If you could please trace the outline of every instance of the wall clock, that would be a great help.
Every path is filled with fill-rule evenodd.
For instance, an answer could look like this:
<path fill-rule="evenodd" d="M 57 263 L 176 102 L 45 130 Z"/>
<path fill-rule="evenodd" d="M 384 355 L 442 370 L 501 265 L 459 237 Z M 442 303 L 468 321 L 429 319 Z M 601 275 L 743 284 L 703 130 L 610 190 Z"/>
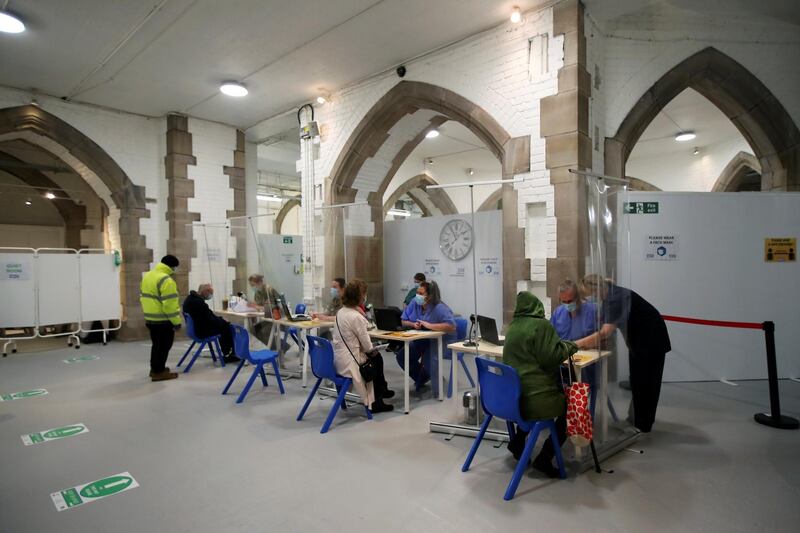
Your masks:
<path fill-rule="evenodd" d="M 439 240 L 439 246 L 442 253 L 448 258 L 453 261 L 459 261 L 465 258 L 473 247 L 474 237 L 473 229 L 468 222 L 462 219 L 455 219 L 447 222 L 443 227 L 440 233 Z"/>

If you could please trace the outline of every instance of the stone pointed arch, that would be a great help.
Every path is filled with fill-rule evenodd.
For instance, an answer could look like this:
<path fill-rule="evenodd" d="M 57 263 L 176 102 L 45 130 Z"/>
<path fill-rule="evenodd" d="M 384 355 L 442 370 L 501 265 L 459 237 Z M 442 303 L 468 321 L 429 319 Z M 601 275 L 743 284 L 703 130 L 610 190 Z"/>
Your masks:
<path fill-rule="evenodd" d="M 300 207 L 301 203 L 300 199 L 294 199 L 294 198 L 287 201 L 281 208 L 278 212 L 275 218 L 274 223 L 274 234 L 280 234 L 281 232 L 283 223 L 286 217 L 291 210 L 295 207 Z"/>
<path fill-rule="evenodd" d="M 712 188 L 712 192 L 738 191 L 742 181 L 750 170 L 761 173 L 761 167 L 755 156 L 746 152 L 740 151 L 729 162 L 723 170 Z"/>
<path fill-rule="evenodd" d="M 800 190 L 800 132 L 792 119 L 778 100 L 761 81 L 742 65 L 713 47 L 708 47 L 682 61 L 661 77 L 636 103 L 623 121 L 614 137 L 605 139 L 605 174 L 624 176 L 626 162 L 638 139 L 656 115 L 665 105 L 686 88 L 692 88 L 704 96 L 720 109 L 733 123 L 751 146 L 762 169 L 762 190 Z"/>
<path fill-rule="evenodd" d="M 450 215 L 459 213 L 457 209 L 449 195 L 444 189 L 440 189 L 426 190 L 429 185 L 438 185 L 438 183 L 433 177 L 426 173 L 421 173 L 409 179 L 397 188 L 383 205 L 383 214 L 384 220 L 387 215 L 389 209 L 391 209 L 402 196 L 417 189 L 423 190 L 433 205 L 440 211 L 442 215 Z"/>
<path fill-rule="evenodd" d="M 504 178 L 530 171 L 530 136 L 512 138 L 506 130 L 484 109 L 458 94 L 445 88 L 418 81 L 400 81 L 391 89 L 367 112 L 343 146 L 332 168 L 326 199 L 327 204 L 351 202 L 359 195 L 367 200 L 371 207 L 372 235 L 355 237 L 348 249 L 354 257 L 347 260 L 356 264 L 346 270 L 366 280 L 370 286 L 370 300 L 378 304 L 383 301 L 383 193 L 393 172 L 410 153 L 409 147 L 421 141 L 425 131 L 436 121 L 456 120 L 473 132 L 500 161 Z M 530 263 L 525 259 L 524 242 L 524 229 L 517 228 L 517 192 L 512 186 L 503 186 L 503 247 L 504 261 L 503 292 L 506 309 L 512 309 L 518 281 L 530 278 Z M 375 156 L 390 136 L 390 129 L 407 115 L 412 115 L 419 110 L 430 110 L 437 114 L 430 122 L 418 131 L 416 137 L 395 154 L 385 175 L 378 176 L 373 189 L 360 191 L 353 185 L 361 169 L 370 158 Z M 342 214 L 329 209 L 325 214 L 326 240 L 325 272 L 344 272 Z"/>
<path fill-rule="evenodd" d="M 661 191 L 660 188 L 647 181 L 635 177 L 629 176 L 625 176 L 629 181 L 628 185 L 628 189 L 632 191 Z"/>
<path fill-rule="evenodd" d="M 490 211 L 497 210 L 501 208 L 502 195 L 503 190 L 502 187 L 496 190 L 488 197 L 484 200 L 477 210 L 479 212 L 486 211 Z"/>
<path fill-rule="evenodd" d="M 144 187 L 135 185 L 117 163 L 94 141 L 63 120 L 34 104 L 0 109 L 0 139 L 21 138 L 45 148 L 63 161 L 81 175 L 105 202 L 119 211 L 119 240 L 123 261 L 120 280 L 123 311 L 123 326 L 119 337 L 129 339 L 146 337 L 146 330 L 138 300 L 139 286 L 143 272 L 147 270 L 153 259 L 152 249 L 148 248 L 140 229 L 140 218 L 149 218 L 150 214 L 146 207 Z"/>

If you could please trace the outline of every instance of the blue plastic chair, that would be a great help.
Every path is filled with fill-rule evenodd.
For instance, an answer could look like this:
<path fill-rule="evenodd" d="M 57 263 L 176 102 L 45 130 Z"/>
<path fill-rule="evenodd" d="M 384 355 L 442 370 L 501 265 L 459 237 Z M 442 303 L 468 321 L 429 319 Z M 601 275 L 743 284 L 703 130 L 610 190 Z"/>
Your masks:
<path fill-rule="evenodd" d="M 457 338 L 455 342 L 466 340 L 467 336 L 468 323 L 467 319 L 459 317 L 455 319 L 457 330 L 456 334 Z M 464 353 L 459 351 L 456 355 L 458 364 L 460 363 L 472 387 L 475 388 L 475 382 L 464 359 Z M 451 360 L 450 375 L 449 379 L 447 396 L 448 398 L 452 397 L 453 379 L 453 364 L 452 351 L 448 349 L 444 358 Z"/>
<path fill-rule="evenodd" d="M 312 371 L 317 380 L 298 416 L 297 421 L 301 421 L 324 378 L 333 382 L 338 392 L 337 397 L 320 432 L 324 434 L 328 431 L 334 418 L 340 407 L 346 410 L 345 396 L 352 382 L 352 378 L 340 376 L 335 369 L 333 348 L 331 342 L 326 339 L 315 336 L 307 336 Z M 372 420 L 372 414 L 369 408 L 365 406 L 367 418 Z"/>
<path fill-rule="evenodd" d="M 180 367 L 195 345 L 200 344 L 183 373 L 188 373 L 204 348 L 208 346 L 213 361 L 216 362 L 218 355 L 221 366 L 225 366 L 224 358 L 219 343 L 219 334 L 204 338 L 199 338 L 195 332 L 193 321 L 190 315 L 183 313 L 184 320 L 186 325 L 186 331 L 188 336 L 192 341 L 192 343 L 182 357 L 177 366 Z M 214 348 L 214 347 L 216 347 L 216 354 Z"/>
<path fill-rule="evenodd" d="M 233 336 L 236 355 L 242 359 L 229 381 L 221 393 L 225 396 L 247 360 L 253 367 L 253 371 L 245 387 L 241 392 L 236 401 L 237 404 L 241 404 L 250 390 L 254 382 L 257 375 L 260 375 L 262 383 L 264 387 L 268 386 L 266 375 L 264 371 L 264 365 L 271 362 L 279 388 L 281 394 L 285 393 L 277 361 L 278 353 L 270 350 L 261 350 L 253 352 L 249 351 L 249 334 L 245 328 L 236 324 L 231 325 Z"/>
<path fill-rule="evenodd" d="M 567 478 L 554 421 L 553 419 L 535 421 L 523 420 L 518 407 L 522 391 L 519 377 L 515 369 L 508 365 L 481 358 L 476 358 L 481 395 L 481 402 L 486 418 L 462 468 L 462 472 L 467 472 L 493 416 L 506 420 L 509 438 L 513 440 L 515 432 L 514 423 L 522 430 L 529 432 L 523 452 L 504 495 L 506 501 L 513 499 L 521 479 L 529 464 L 530 458 L 541 430 L 549 428 L 561 479 Z"/>
<path fill-rule="evenodd" d="M 301 353 L 303 352 L 304 348 L 302 341 L 300 337 L 298 328 L 294 327 L 290 327 L 285 330 L 283 338 L 282 345 L 286 346 L 288 344 L 287 340 L 290 335 L 292 340 L 298 347 Z M 305 314 L 306 310 L 306 305 L 302 303 L 298 303 L 295 307 L 294 315 L 301 314 Z"/>

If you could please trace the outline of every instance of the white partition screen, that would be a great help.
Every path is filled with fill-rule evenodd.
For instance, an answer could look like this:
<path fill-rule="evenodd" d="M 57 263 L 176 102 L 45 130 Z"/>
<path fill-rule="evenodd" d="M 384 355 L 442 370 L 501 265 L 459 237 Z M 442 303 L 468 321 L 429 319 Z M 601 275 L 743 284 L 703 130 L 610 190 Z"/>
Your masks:
<path fill-rule="evenodd" d="M 32 253 L 0 253 L 0 328 L 31 327 L 36 326 L 36 297 L 35 288 L 34 257 Z"/>
<path fill-rule="evenodd" d="M 80 263 L 80 309 L 82 321 L 87 322 L 99 320 L 119 320 L 121 316 L 121 306 L 119 268 L 115 263 L 114 254 L 88 254 L 82 253 L 78 255 Z"/>
<path fill-rule="evenodd" d="M 38 281 L 38 297 L 39 325 L 45 325 L 76 323 L 80 322 L 80 289 L 78 256 L 74 253 L 62 253 L 40 253 L 37 259 Z"/>

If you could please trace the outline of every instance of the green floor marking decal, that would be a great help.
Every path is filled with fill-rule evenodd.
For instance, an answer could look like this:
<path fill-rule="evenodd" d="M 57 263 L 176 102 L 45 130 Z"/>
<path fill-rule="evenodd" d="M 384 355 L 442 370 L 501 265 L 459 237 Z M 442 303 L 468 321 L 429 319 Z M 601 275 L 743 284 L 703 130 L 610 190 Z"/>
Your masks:
<path fill-rule="evenodd" d="M 21 437 L 23 443 L 27 446 L 52 440 L 56 440 L 89 432 L 88 428 L 83 423 L 79 423 L 66 426 L 50 429 L 35 433 L 23 435 Z"/>
<path fill-rule="evenodd" d="M 138 487 L 139 485 L 128 471 L 111 476 L 85 484 L 76 486 L 53 493 L 50 496 L 57 510 L 62 511 L 101 499 L 105 497 L 132 489 Z"/>
<path fill-rule="evenodd" d="M 0 401 L 8 401 L 21 399 L 31 397 L 39 396 L 48 394 L 48 391 L 45 389 L 34 389 L 31 390 L 2 395 L 0 397 Z"/>
<path fill-rule="evenodd" d="M 74 357 L 63 360 L 63 362 L 70 364 L 73 363 L 77 363 L 99 359 L 99 356 L 93 355 L 87 355 L 83 356 Z"/>

